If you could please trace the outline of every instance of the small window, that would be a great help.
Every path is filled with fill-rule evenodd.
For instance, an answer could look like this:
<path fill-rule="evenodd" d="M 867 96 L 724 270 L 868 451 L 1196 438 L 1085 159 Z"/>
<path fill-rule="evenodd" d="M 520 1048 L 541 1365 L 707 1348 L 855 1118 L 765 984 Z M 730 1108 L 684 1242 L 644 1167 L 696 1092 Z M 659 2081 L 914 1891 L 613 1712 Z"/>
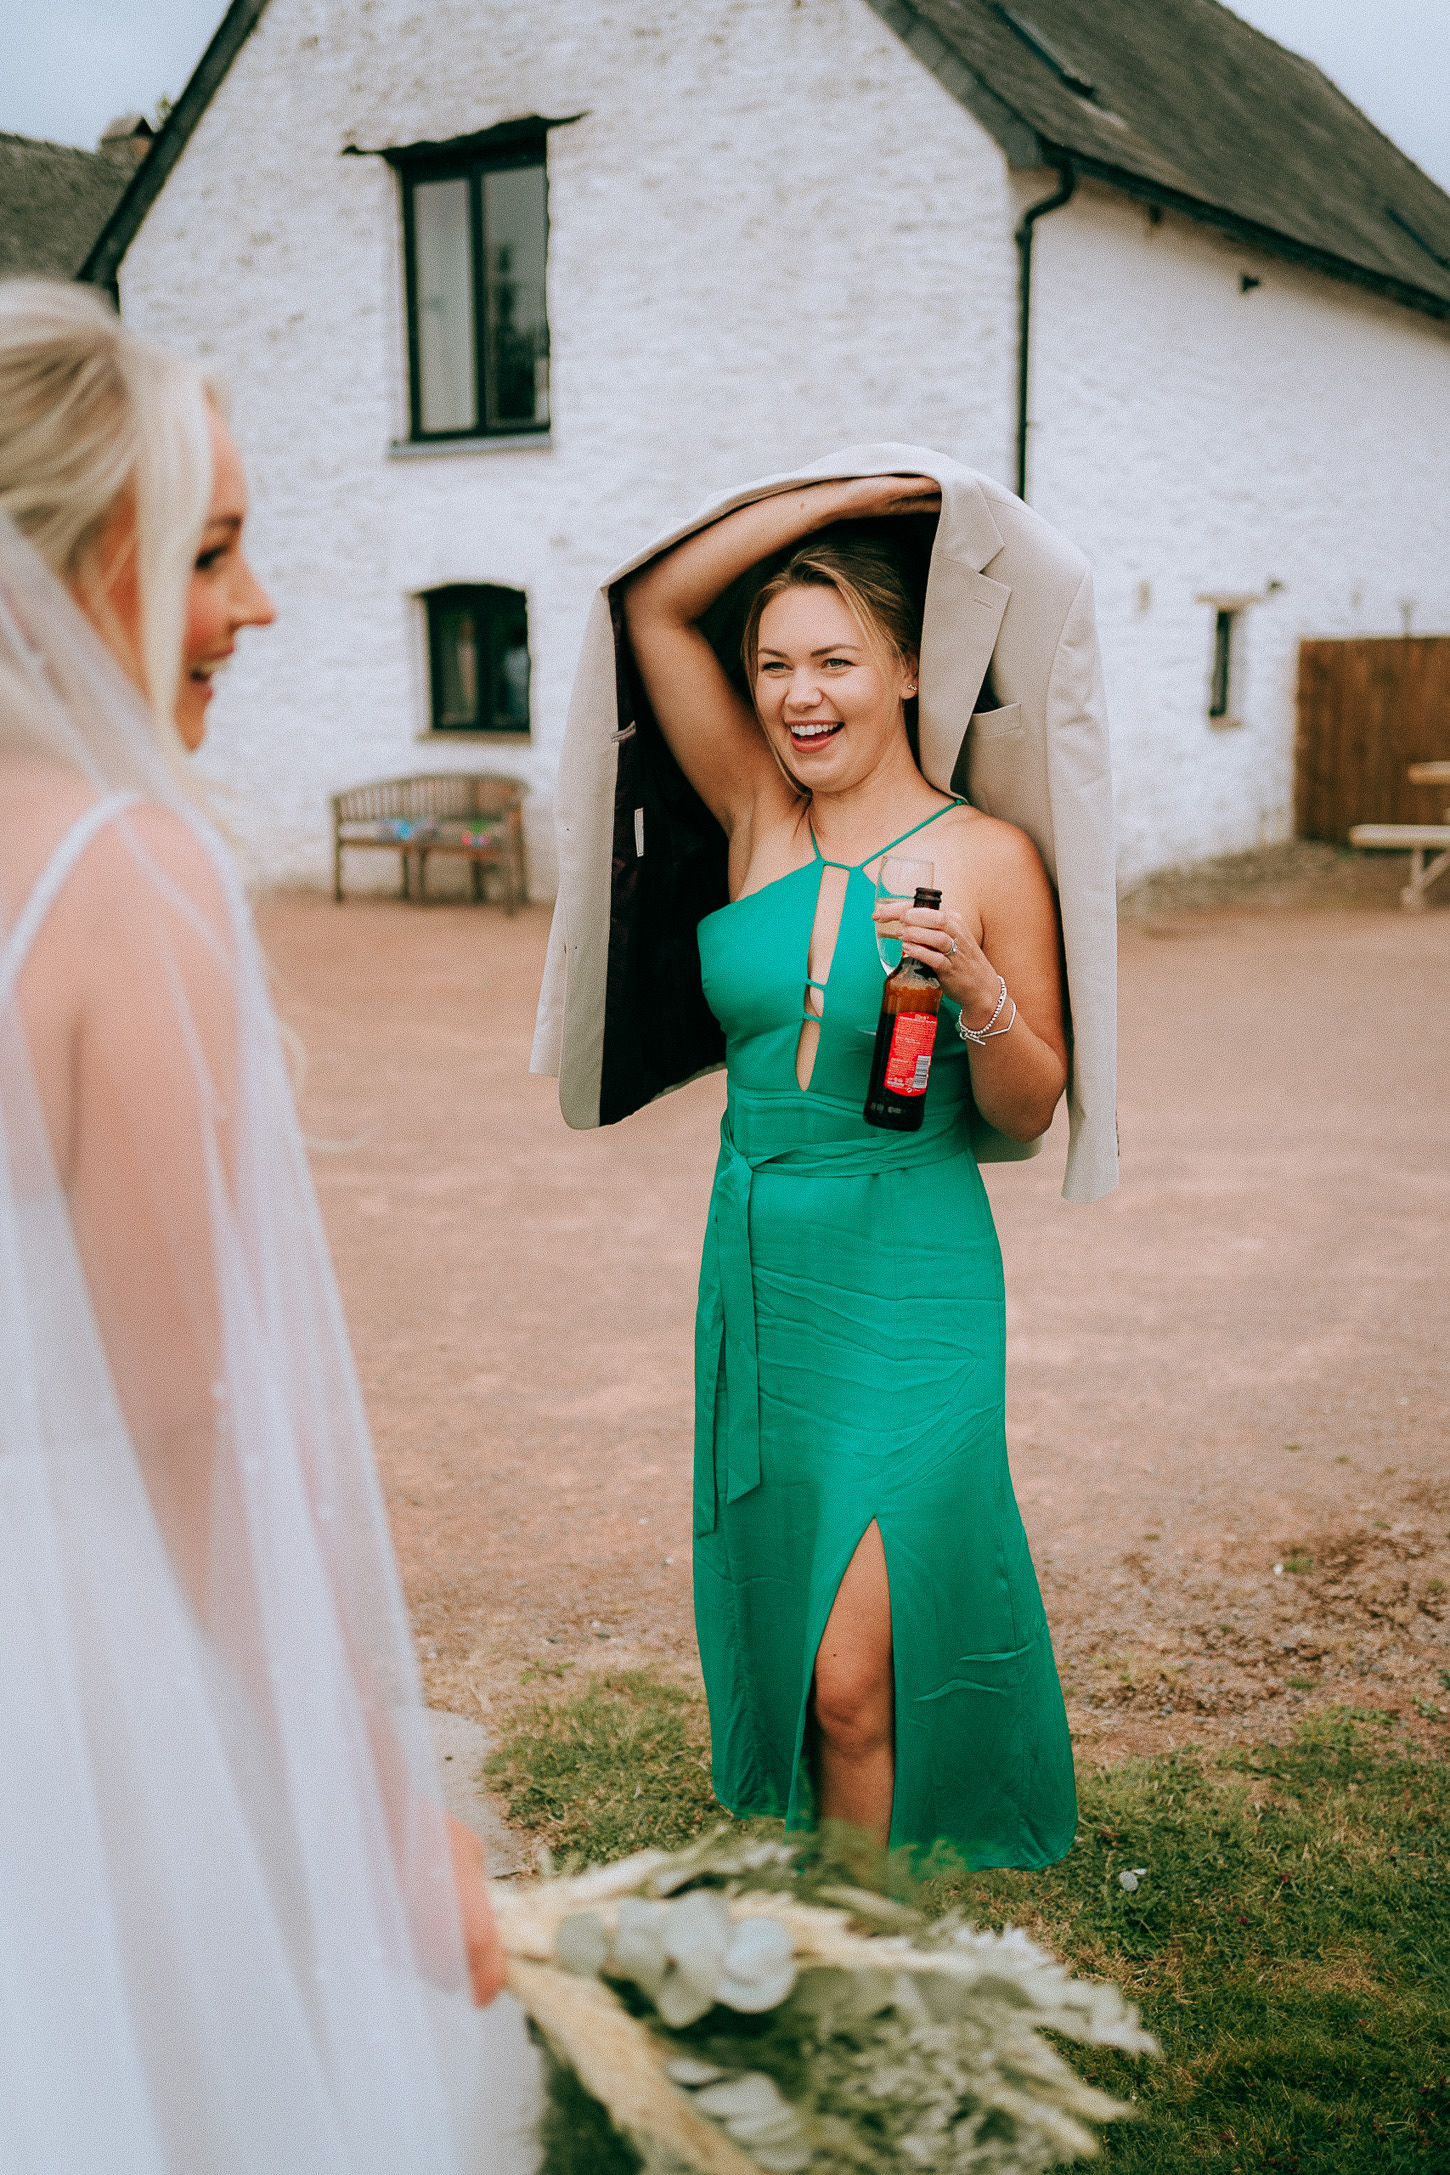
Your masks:
<path fill-rule="evenodd" d="M 415 441 L 542 431 L 549 423 L 546 281 L 547 229 L 546 170 L 541 139 L 530 145 L 448 161 L 409 161 L 401 166 L 410 360 L 411 435 Z"/>
<path fill-rule="evenodd" d="M 1233 641 L 1237 612 L 1220 607 L 1215 614 L 1214 646 L 1210 690 L 1209 715 L 1211 719 L 1223 719 L 1229 716 L 1233 674 Z"/>
<path fill-rule="evenodd" d="M 428 616 L 432 730 L 436 732 L 491 733 L 527 736 L 530 730 L 530 666 L 526 599 L 522 592 L 490 585 L 456 585 L 429 592 L 424 599 Z"/>

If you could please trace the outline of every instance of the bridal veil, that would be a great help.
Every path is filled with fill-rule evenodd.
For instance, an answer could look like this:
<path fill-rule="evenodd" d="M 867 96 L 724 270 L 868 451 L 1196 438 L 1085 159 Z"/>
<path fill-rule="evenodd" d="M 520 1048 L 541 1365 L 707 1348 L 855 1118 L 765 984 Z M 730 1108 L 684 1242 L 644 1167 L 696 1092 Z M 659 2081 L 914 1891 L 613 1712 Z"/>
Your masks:
<path fill-rule="evenodd" d="M 0 1948 L 0 2168 L 25 2175 L 445 2175 L 519 2165 L 478 2099 L 482 2031 L 501 2027 L 472 2008 L 435 1762 L 362 1407 L 250 916 L 225 848 L 195 805 L 140 696 L 31 544 L 0 514 L 0 1056 Z M 496 2060 L 522 2060 L 516 2021 Z"/>

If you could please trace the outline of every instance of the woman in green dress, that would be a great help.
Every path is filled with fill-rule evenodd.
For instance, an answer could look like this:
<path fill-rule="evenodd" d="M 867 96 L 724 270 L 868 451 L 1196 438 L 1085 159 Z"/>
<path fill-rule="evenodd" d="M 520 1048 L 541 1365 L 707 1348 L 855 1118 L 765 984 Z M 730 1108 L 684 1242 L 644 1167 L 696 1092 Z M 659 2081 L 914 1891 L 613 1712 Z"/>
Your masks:
<path fill-rule="evenodd" d="M 696 1615 L 713 1731 L 715 1792 L 731 1810 L 846 1822 L 894 1845 L 948 1841 L 977 1866 L 1042 1866 L 1068 1850 L 1076 1823 L 1070 1742 L 1044 1614 L 1009 1475 L 1005 1449 L 1003 1287 L 997 1236 L 968 1135 L 969 1110 L 1024 1143 L 1045 1132 L 1067 1079 L 1060 935 L 1052 886 L 1026 834 L 934 789 L 913 760 L 905 707 L 917 691 L 919 612 L 893 553 L 880 542 L 881 516 L 933 512 L 939 492 L 928 479 L 886 476 L 807 485 L 750 503 L 692 534 L 631 579 L 624 599 L 630 641 L 657 720 L 680 767 L 728 835 L 729 903 L 699 923 L 703 989 L 726 1035 L 728 1100 L 703 1261 L 697 1330 Z M 905 950 L 941 980 L 943 999 L 922 1131 L 903 1135 L 869 1127 L 862 1116 L 881 994 L 873 877 L 888 845 L 931 860 L 943 903 L 905 913 Z M 775 566 L 749 610 L 744 661 L 754 708 L 737 692 L 700 625 L 727 590 L 763 562 Z"/>

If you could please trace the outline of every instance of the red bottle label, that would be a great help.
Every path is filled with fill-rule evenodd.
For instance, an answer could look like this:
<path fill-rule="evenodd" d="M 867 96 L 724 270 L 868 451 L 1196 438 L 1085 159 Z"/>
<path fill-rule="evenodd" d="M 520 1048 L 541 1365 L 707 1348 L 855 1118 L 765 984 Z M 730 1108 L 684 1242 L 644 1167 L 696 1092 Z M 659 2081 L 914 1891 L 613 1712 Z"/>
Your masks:
<path fill-rule="evenodd" d="M 885 1071 L 885 1087 L 893 1094 L 906 1097 L 922 1096 L 926 1093 L 937 1022 L 935 1013 L 903 1013 L 896 1014 Z"/>

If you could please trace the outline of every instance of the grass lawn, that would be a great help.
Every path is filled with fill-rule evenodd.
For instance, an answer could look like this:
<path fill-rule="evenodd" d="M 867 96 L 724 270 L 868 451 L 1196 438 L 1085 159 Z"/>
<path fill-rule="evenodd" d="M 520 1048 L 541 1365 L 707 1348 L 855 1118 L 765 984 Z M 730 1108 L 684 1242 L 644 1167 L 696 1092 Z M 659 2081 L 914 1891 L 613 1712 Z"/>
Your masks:
<path fill-rule="evenodd" d="M 932 1879 L 920 1900 L 943 1909 L 960 1903 L 978 1924 L 1019 1923 L 1081 1973 L 1112 1979 L 1136 2000 L 1165 2053 L 1158 2064 L 1072 2048 L 1071 2059 L 1090 2080 L 1139 2106 L 1141 2119 L 1110 2132 L 1100 2164 L 1126 2175 L 1255 2175 L 1262 2169 L 1301 2175 L 1446 2175 L 1450 2153 L 1450 1765 L 1416 1756 L 1384 1717 L 1350 1708 L 1302 1725 L 1288 1744 L 1235 1749 L 1207 1758 L 1180 1753 L 1082 1776 L 1079 1839 L 1064 1863 L 1045 1872 L 965 1874 Z M 636 1673 L 595 1677 L 521 1709 L 490 1764 L 490 1781 L 514 1818 L 562 1854 L 602 1861 L 648 1845 L 675 1847 L 723 1817 L 708 1786 L 708 1726 L 700 1698 Z"/>

